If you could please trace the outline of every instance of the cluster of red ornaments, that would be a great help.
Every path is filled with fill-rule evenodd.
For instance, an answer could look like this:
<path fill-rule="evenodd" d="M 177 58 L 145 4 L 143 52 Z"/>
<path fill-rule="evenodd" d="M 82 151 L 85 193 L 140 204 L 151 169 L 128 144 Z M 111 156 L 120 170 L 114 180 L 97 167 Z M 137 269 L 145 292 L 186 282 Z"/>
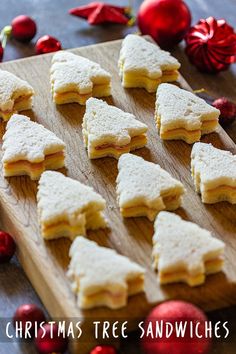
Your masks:
<path fill-rule="evenodd" d="M 12 20 L 11 26 L 5 26 L 1 32 L 0 39 L 0 62 L 1 62 L 4 54 L 4 50 L 8 37 L 11 36 L 16 40 L 22 42 L 28 42 L 34 38 L 37 32 L 37 26 L 34 20 L 28 16 L 24 15 L 20 15 Z M 60 41 L 53 37 L 48 35 L 45 35 L 38 39 L 35 45 L 35 50 L 36 54 L 43 54 L 57 51 L 62 48 Z"/>

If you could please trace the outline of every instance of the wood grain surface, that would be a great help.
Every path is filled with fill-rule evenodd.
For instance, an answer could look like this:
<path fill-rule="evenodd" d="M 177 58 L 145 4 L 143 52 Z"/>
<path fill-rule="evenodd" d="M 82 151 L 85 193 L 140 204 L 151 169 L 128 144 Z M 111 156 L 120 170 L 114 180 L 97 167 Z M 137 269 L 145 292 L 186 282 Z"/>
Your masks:
<path fill-rule="evenodd" d="M 115 184 L 117 173 L 117 160 L 109 158 L 90 161 L 83 146 L 81 127 L 84 108 L 76 104 L 56 106 L 52 103 L 49 81 L 50 55 L 41 56 L 2 64 L 2 68 L 10 71 L 27 80 L 35 88 L 36 94 L 33 111 L 26 112 L 30 117 L 55 133 L 67 143 L 66 175 L 93 186 L 107 201 L 107 213 L 112 229 L 89 232 L 88 237 L 105 246 L 113 248 L 144 266 L 147 270 L 145 293 L 131 298 L 127 307 L 118 311 L 112 311 L 104 308 L 81 312 L 77 307 L 65 273 L 68 263 L 68 250 L 70 241 L 62 239 L 45 243 L 40 236 L 36 210 L 35 195 L 38 183 L 30 181 L 28 177 L 18 177 L 7 180 L 0 176 L 1 213 L 5 228 L 15 235 L 19 250 L 19 259 L 26 273 L 52 317 L 83 318 L 127 318 L 136 320 L 146 315 L 149 309 L 156 303 L 171 298 L 180 298 L 190 300 L 207 310 L 219 308 L 236 303 L 236 242 L 235 238 L 236 226 L 236 208 L 226 202 L 208 206 L 201 203 L 200 198 L 194 191 L 189 169 L 191 146 L 179 141 L 162 142 L 159 138 L 154 123 L 154 110 L 155 96 L 139 89 L 124 90 L 121 86 L 117 68 L 117 62 L 120 45 L 120 41 L 113 42 L 76 49 L 72 51 L 98 62 L 112 74 L 112 97 L 107 99 L 107 102 L 134 114 L 149 126 L 147 147 L 135 152 L 148 160 L 158 163 L 175 177 L 181 180 L 187 189 L 182 208 L 177 211 L 184 218 L 195 222 L 211 231 L 226 242 L 226 260 L 224 272 L 208 277 L 205 285 L 192 289 L 182 284 L 164 286 L 160 287 L 151 266 L 151 240 L 153 233 L 153 225 L 145 218 L 137 218 L 122 220 L 116 203 Z M 235 145 L 220 127 L 217 133 L 206 136 L 202 141 L 211 142 L 214 146 L 236 152 Z M 190 88 L 182 78 L 179 84 L 185 88 Z"/>

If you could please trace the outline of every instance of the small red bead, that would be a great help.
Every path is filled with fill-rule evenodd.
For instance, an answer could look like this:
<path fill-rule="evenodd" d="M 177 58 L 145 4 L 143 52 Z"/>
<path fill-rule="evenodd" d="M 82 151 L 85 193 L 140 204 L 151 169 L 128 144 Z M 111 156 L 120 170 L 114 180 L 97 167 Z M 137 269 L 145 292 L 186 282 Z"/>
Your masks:
<path fill-rule="evenodd" d="M 236 105 L 232 102 L 227 99 L 228 98 L 222 97 L 220 98 L 215 100 L 212 104 L 215 108 L 219 109 L 221 113 L 219 118 L 219 122 L 222 126 L 226 126 L 229 125 L 235 120 L 236 116 Z"/>
<path fill-rule="evenodd" d="M 25 333 L 26 322 L 32 322 L 32 326 L 29 330 L 30 334 L 33 335 L 35 331 L 35 327 L 46 320 L 45 316 L 43 312 L 40 308 L 33 304 L 24 304 L 20 306 L 19 306 L 16 311 L 13 320 L 15 326 L 17 321 L 22 328 L 23 330 L 24 335 Z"/>
<path fill-rule="evenodd" d="M 91 354 L 115 354 L 117 353 L 116 349 L 112 346 L 104 345 L 100 345 L 102 346 L 97 346 L 93 349 L 92 350 L 90 353 Z"/>
<path fill-rule="evenodd" d="M 0 63 L 2 61 L 4 53 L 4 50 L 0 41 Z"/>
<path fill-rule="evenodd" d="M 28 41 L 30 41 L 35 35 L 37 31 L 37 27 L 35 21 L 31 18 L 25 15 L 21 15 L 14 18 L 11 24 L 12 28 L 12 35 L 15 39 L 23 42 Z"/>
<path fill-rule="evenodd" d="M 60 41 L 53 37 L 48 35 L 42 36 L 44 37 L 39 38 L 35 46 L 36 52 L 36 54 L 44 54 L 61 50 L 62 48 Z"/>
<path fill-rule="evenodd" d="M 43 328 L 40 328 L 37 333 L 37 337 L 35 339 L 35 345 L 38 352 L 38 353 L 43 354 L 59 353 L 61 354 L 65 352 L 68 346 L 68 339 L 63 337 L 62 333 L 58 333 L 58 325 L 56 324 L 51 324 L 47 323 L 43 325 Z M 52 336 L 51 333 L 51 327 L 52 329 Z"/>
<path fill-rule="evenodd" d="M 16 246 L 14 240 L 11 235 L 3 231 L 0 231 L 0 263 L 8 262 L 11 259 L 15 252 L 16 248 Z"/>

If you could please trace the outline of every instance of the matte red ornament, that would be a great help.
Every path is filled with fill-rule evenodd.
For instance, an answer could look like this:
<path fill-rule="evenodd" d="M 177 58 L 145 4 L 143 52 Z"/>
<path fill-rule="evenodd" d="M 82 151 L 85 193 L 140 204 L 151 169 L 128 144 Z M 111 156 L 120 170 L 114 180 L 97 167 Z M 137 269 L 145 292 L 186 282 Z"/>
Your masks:
<path fill-rule="evenodd" d="M 35 21 L 31 18 L 25 15 L 22 15 L 15 17 L 12 21 L 11 25 L 12 29 L 12 35 L 16 40 L 24 42 L 30 41 L 35 35 L 37 31 L 37 27 Z"/>
<path fill-rule="evenodd" d="M 3 231 L 0 231 L 0 263 L 4 263 L 10 261 L 15 252 L 16 248 L 15 242 L 11 235 Z"/>
<path fill-rule="evenodd" d="M 141 5 L 137 15 L 138 25 L 142 34 L 146 35 L 150 35 L 162 48 L 168 48 L 172 47 L 181 41 L 184 37 L 191 24 L 191 14 L 189 9 L 183 0 L 145 0 Z"/>
<path fill-rule="evenodd" d="M 104 345 L 99 345 L 101 346 L 97 346 L 89 353 L 92 354 L 115 354 L 117 353 L 116 349 L 112 346 Z"/>
<path fill-rule="evenodd" d="M 223 19 L 217 20 L 211 16 L 206 19 L 201 19 L 195 26 L 191 27 L 185 39 L 186 41 L 186 53 L 188 56 L 190 61 L 201 71 L 211 73 L 215 73 L 227 69 L 231 63 L 236 62 L 236 34 L 231 26 Z"/>
<path fill-rule="evenodd" d="M 2 46 L 2 44 L 0 41 L 0 63 L 2 61 L 4 53 L 4 50 Z"/>
<path fill-rule="evenodd" d="M 233 122 L 236 118 L 236 105 L 232 102 L 227 99 L 228 98 L 222 97 L 217 99 L 211 104 L 216 108 L 219 109 L 221 113 L 219 118 L 219 122 L 223 127 L 232 124 Z"/>
<path fill-rule="evenodd" d="M 62 332 L 58 333 L 58 325 L 56 324 L 52 324 L 46 323 L 48 324 L 43 325 L 43 330 L 41 327 L 38 331 L 37 336 L 35 339 L 35 345 L 38 352 L 38 353 L 43 354 L 59 353 L 61 354 L 65 352 L 68 346 L 68 339 L 63 337 Z"/>
<path fill-rule="evenodd" d="M 131 20 L 129 15 L 131 10 L 127 7 L 123 7 L 107 4 L 103 2 L 91 2 L 90 4 L 74 8 L 69 10 L 69 14 L 86 19 L 90 25 L 96 25 L 111 22 L 109 23 L 127 24 Z"/>
<path fill-rule="evenodd" d="M 23 330 L 24 335 L 25 334 L 26 322 L 31 322 L 32 324 L 31 328 L 29 330 L 31 336 L 34 336 L 35 331 L 35 327 L 39 325 L 41 323 L 47 321 L 43 312 L 39 307 L 34 304 L 24 304 L 20 306 L 19 306 L 16 311 L 14 315 L 13 322 L 15 326 L 17 321 L 22 328 Z"/>
<path fill-rule="evenodd" d="M 62 48 L 60 41 L 53 37 L 48 35 L 45 35 L 40 38 L 37 41 L 35 46 L 36 54 L 44 54 L 61 50 Z"/>
<path fill-rule="evenodd" d="M 205 323 L 207 319 L 204 313 L 197 307 L 187 302 L 171 300 L 163 303 L 155 307 L 148 316 L 145 321 L 145 333 L 150 335 L 142 337 L 141 343 L 145 354 L 208 354 L 211 346 L 211 340 L 205 337 Z M 174 329 L 170 336 L 165 336 L 165 325 L 168 321 L 175 328 L 176 324 L 179 324 L 182 320 L 182 324 L 187 322 L 185 336 L 177 338 L 176 332 Z M 163 337 L 155 339 L 157 324 L 161 327 L 161 323 L 163 323 Z M 199 324 L 197 333 L 203 338 L 197 338 L 195 330 L 193 333 L 193 338 L 191 338 L 191 323 L 195 324 L 195 329 L 197 321 Z M 150 328 L 153 328 L 154 338 L 151 338 L 150 333 Z"/>

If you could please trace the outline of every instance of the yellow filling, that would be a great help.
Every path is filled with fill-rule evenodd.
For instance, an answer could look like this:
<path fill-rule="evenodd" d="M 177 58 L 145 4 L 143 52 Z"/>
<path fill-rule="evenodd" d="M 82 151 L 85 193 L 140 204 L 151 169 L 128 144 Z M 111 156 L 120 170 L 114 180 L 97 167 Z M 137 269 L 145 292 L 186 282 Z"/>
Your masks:
<path fill-rule="evenodd" d="M 11 116 L 19 111 L 21 111 L 26 110 L 31 108 L 31 102 L 32 94 L 30 95 L 20 96 L 16 98 L 15 97 L 14 104 L 12 110 L 8 110 L 4 111 L 0 110 L 0 117 L 2 117 L 5 121 L 9 120 Z"/>

